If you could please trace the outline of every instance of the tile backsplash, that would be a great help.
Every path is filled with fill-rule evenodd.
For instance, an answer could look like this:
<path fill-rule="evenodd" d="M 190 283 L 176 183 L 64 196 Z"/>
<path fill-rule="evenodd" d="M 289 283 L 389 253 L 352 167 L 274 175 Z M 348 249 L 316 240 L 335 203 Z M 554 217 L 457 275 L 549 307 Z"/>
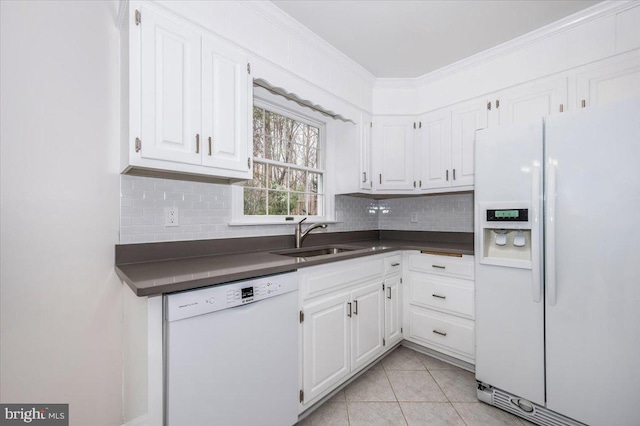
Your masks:
<path fill-rule="evenodd" d="M 293 234 L 293 225 L 235 226 L 227 225 L 231 220 L 231 187 L 227 185 L 121 175 L 120 244 L 151 242 Z M 345 196 L 336 196 L 335 204 L 336 222 L 326 230 L 331 232 L 385 229 L 404 230 L 473 232 L 473 195 L 468 193 L 382 200 Z M 179 207 L 179 227 L 165 227 L 164 207 Z M 410 222 L 412 212 L 417 218 L 417 223 Z"/>

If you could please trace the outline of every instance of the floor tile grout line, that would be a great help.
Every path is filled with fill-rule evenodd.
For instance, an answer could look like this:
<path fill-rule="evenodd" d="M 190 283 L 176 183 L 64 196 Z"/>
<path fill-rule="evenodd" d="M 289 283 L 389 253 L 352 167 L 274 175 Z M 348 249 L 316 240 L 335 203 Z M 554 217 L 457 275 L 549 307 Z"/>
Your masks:
<path fill-rule="evenodd" d="M 388 376 L 387 371 L 383 364 L 381 364 L 382 368 L 383 371 L 388 381 L 395 398 L 404 420 L 406 425 L 408 426 L 409 424 L 407 420 L 397 395 L 392 383 L 391 382 Z"/>
<path fill-rule="evenodd" d="M 448 402 L 459 417 L 462 422 L 467 426 L 469 425 L 467 423 L 462 416 L 458 411 L 453 403 L 450 399 L 449 397 L 444 391 L 438 382 L 432 374 L 431 371 L 424 362 L 424 361 L 420 360 L 426 369 L 428 373 L 432 378 L 440 390 L 447 399 Z"/>

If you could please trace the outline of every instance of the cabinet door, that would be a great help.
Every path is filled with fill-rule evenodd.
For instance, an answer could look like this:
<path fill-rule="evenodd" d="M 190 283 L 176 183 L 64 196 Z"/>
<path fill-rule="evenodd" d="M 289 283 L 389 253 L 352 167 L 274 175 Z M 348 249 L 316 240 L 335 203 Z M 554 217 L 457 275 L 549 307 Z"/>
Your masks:
<path fill-rule="evenodd" d="M 640 97 L 640 53 L 634 53 L 634 55 L 622 61 L 608 62 L 605 64 L 592 67 L 585 71 L 578 73 L 576 82 L 577 86 L 576 108 L 613 102 L 633 97 Z"/>
<path fill-rule="evenodd" d="M 398 277 L 389 278 L 385 280 L 385 335 L 386 345 L 392 345 L 403 339 L 402 338 L 402 303 L 403 297 L 401 279 L 398 275 Z"/>
<path fill-rule="evenodd" d="M 567 108 L 568 88 L 567 78 L 562 78 L 548 79 L 535 81 L 531 83 L 527 83 L 501 92 L 498 99 L 499 103 L 497 110 L 499 117 L 499 124 L 502 125 L 509 123 L 522 123 L 540 121 L 543 117 L 558 113 Z"/>
<path fill-rule="evenodd" d="M 384 304 L 383 297 L 382 282 L 378 281 L 355 290 L 351 293 L 352 301 L 352 372 L 367 363 L 374 358 L 381 352 L 383 347 L 384 325 Z"/>
<path fill-rule="evenodd" d="M 360 189 L 368 190 L 372 190 L 372 158 L 371 156 L 372 152 L 371 148 L 372 142 L 371 136 L 372 124 L 370 116 L 362 115 L 360 124 Z"/>
<path fill-rule="evenodd" d="M 247 57 L 224 43 L 206 36 L 203 40 L 202 59 L 202 102 L 203 164 L 218 169 L 242 172 L 250 177 L 249 151 L 252 144 L 249 128 L 252 111 L 252 82 L 248 74 Z"/>
<path fill-rule="evenodd" d="M 377 154 L 376 168 L 377 175 L 375 178 L 377 190 L 413 190 L 414 175 L 413 166 L 414 147 L 413 143 L 414 133 L 414 117 L 376 117 L 373 129 Z"/>
<path fill-rule="evenodd" d="M 451 167 L 451 113 L 449 109 L 445 109 L 426 114 L 419 119 L 417 144 L 416 144 L 417 158 L 419 162 L 419 174 L 417 186 L 422 189 L 433 189 L 450 187 L 452 177 L 450 169 Z"/>
<path fill-rule="evenodd" d="M 457 105 L 452 108 L 452 129 L 451 152 L 451 161 L 452 177 L 451 187 L 474 185 L 474 167 L 475 131 L 487 127 L 487 111 L 486 100 L 483 98 L 467 102 Z"/>
<path fill-rule="evenodd" d="M 198 34 L 179 22 L 152 9 L 144 9 L 144 23 L 141 27 L 141 131 L 142 147 L 140 153 L 143 158 L 148 158 L 182 163 L 201 164 L 201 157 L 197 146 L 200 130 L 200 57 L 201 39 Z"/>
<path fill-rule="evenodd" d="M 303 306 L 304 320 L 302 324 L 303 342 L 303 387 L 306 403 L 310 402 L 337 383 L 350 373 L 350 320 L 347 303 L 351 303 L 350 293 L 342 293 L 324 298 L 320 301 Z"/>

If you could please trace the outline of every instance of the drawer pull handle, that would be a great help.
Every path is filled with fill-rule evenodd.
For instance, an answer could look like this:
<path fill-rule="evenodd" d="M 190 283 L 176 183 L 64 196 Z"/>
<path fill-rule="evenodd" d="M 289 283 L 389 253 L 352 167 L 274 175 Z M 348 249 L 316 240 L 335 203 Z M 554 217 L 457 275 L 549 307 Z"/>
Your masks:
<path fill-rule="evenodd" d="M 447 269 L 446 268 L 445 266 L 437 265 L 432 265 L 433 268 L 443 269 Z"/>
<path fill-rule="evenodd" d="M 390 266 L 395 267 L 400 265 L 400 263 L 395 262 L 390 264 L 392 265 Z"/>
<path fill-rule="evenodd" d="M 391 287 L 387 287 L 388 293 L 387 297 L 388 299 L 392 299 L 392 292 Z"/>
<path fill-rule="evenodd" d="M 433 297 L 442 299 L 446 299 L 446 296 L 444 296 L 436 294 L 432 294 Z"/>
<path fill-rule="evenodd" d="M 354 309 L 353 314 L 356 315 L 358 314 L 358 301 L 356 300 L 354 300 Z"/>
<path fill-rule="evenodd" d="M 446 332 L 442 332 L 437 330 L 433 330 L 433 333 L 443 336 L 447 337 L 447 333 Z"/>
<path fill-rule="evenodd" d="M 347 315 L 348 317 L 352 317 L 352 304 L 349 302 L 347 303 L 348 307 L 348 311 Z"/>

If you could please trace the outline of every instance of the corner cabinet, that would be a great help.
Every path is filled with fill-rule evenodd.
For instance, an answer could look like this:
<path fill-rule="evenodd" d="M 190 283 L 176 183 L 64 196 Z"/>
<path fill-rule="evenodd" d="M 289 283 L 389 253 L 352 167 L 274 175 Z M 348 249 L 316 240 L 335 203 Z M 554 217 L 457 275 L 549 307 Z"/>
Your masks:
<path fill-rule="evenodd" d="M 413 168 L 414 162 L 414 136 L 416 123 L 414 116 L 379 116 L 374 118 L 373 129 L 373 148 L 376 156 L 375 161 L 376 169 L 374 177 L 374 186 L 377 191 L 409 192 L 414 190 L 415 181 Z"/>
<path fill-rule="evenodd" d="M 244 52 L 182 19 L 171 14 L 152 4 L 131 2 L 128 25 L 123 30 L 123 73 L 127 73 L 127 89 L 123 96 L 123 107 L 128 110 L 122 145 L 122 172 L 145 175 L 192 175 L 230 180 L 250 179 L 252 174 L 251 155 L 252 80 L 247 56 Z"/>
<path fill-rule="evenodd" d="M 299 270 L 300 294 L 300 342 L 299 355 L 301 368 L 300 373 L 300 412 L 304 411 L 375 360 L 402 340 L 401 320 L 402 316 L 400 264 L 400 255 L 381 255 L 343 261 Z M 395 264 L 390 270 L 389 264 Z"/>

